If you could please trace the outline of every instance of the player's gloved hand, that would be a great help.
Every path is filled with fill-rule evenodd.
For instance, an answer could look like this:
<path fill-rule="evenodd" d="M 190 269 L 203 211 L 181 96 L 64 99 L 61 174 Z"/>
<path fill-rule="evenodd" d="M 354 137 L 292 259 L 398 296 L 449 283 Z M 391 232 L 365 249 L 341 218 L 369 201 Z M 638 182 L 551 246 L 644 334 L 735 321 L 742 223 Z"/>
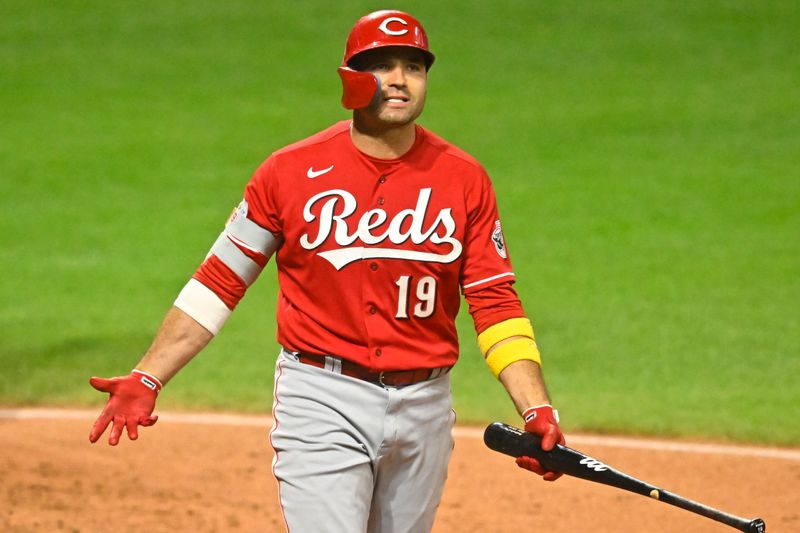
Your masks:
<path fill-rule="evenodd" d="M 127 428 L 128 438 L 135 441 L 138 437 L 138 425 L 148 427 L 156 423 L 158 416 L 151 416 L 157 396 L 162 387 L 161 382 L 153 376 L 138 370 L 134 370 L 127 376 L 108 379 L 92 377 L 89 382 L 96 390 L 110 393 L 109 399 L 102 412 L 92 427 L 89 437 L 90 442 L 95 443 L 104 432 L 110 423 L 113 423 L 109 438 L 109 444 L 113 446 L 117 444 L 122 434 L 123 428 Z"/>
<path fill-rule="evenodd" d="M 550 404 L 546 404 L 528 408 L 523 414 L 525 421 L 525 431 L 542 437 L 541 446 L 543 451 L 550 451 L 555 447 L 556 443 L 564 445 L 565 439 L 558 425 L 559 420 L 557 411 Z M 538 460 L 532 457 L 523 456 L 516 459 L 516 463 L 520 467 L 533 472 L 543 477 L 547 481 L 556 481 L 563 473 L 545 470 Z"/>

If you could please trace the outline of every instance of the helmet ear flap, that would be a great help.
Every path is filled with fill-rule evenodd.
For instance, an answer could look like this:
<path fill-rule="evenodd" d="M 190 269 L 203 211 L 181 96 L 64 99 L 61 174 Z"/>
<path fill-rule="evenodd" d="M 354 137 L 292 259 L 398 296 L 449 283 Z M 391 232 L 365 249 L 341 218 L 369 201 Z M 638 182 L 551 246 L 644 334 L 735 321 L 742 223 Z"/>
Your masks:
<path fill-rule="evenodd" d="M 380 82 L 377 76 L 371 73 L 358 71 L 346 66 L 338 67 L 338 73 L 341 79 L 343 88 L 342 101 L 342 105 L 347 109 L 359 109 L 368 107 L 380 92 Z"/>

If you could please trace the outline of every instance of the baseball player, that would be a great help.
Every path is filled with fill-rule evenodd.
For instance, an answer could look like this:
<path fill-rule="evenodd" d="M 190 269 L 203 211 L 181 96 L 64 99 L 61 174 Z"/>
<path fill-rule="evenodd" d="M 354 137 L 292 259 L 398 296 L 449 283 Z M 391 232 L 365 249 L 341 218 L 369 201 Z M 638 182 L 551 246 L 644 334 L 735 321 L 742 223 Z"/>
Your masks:
<path fill-rule="evenodd" d="M 477 160 L 416 123 L 425 103 L 428 72 L 435 60 L 422 25 L 408 13 L 381 10 L 359 19 L 349 35 L 339 73 L 343 86 L 342 102 L 353 117 L 271 154 L 252 176 L 238 205 L 201 266 L 178 296 L 146 354 L 129 376 L 107 379 L 91 378 L 92 386 L 111 395 L 89 436 L 94 443 L 111 423 L 109 444 L 117 445 L 124 427 L 130 439 L 136 439 L 138 427 L 155 424 L 154 405 L 160 389 L 213 338 L 272 256 L 278 271 L 277 339 L 282 347 L 276 361 L 271 444 L 275 451 L 273 468 L 287 530 L 298 532 L 417 532 L 430 530 L 443 488 L 453 443 L 451 433 L 455 415 L 451 407 L 449 372 L 459 355 L 455 320 L 463 293 L 473 318 L 481 351 L 523 417 L 526 431 L 542 435 L 545 450 L 565 441 L 545 387 L 532 328 L 512 287 L 515 277 L 503 235 L 491 181 Z M 553 481 L 561 474 L 544 470 L 534 458 L 519 458 L 518 465 Z"/>

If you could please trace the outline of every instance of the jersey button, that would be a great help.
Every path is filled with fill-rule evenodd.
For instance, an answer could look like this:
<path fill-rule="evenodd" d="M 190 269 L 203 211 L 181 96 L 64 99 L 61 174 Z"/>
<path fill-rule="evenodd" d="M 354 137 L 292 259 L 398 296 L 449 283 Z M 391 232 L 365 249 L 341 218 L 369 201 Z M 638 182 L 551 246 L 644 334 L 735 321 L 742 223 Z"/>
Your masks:
<path fill-rule="evenodd" d="M 370 268 L 373 272 L 374 271 L 378 270 L 378 264 L 374 262 L 370 263 Z"/>
<path fill-rule="evenodd" d="M 384 205 L 385 201 L 386 200 L 382 197 L 381 196 L 378 200 L 378 205 Z"/>
<path fill-rule="evenodd" d="M 386 182 L 386 176 L 382 175 L 380 175 L 378 182 L 382 184 Z"/>
<path fill-rule="evenodd" d="M 371 305 L 368 310 L 369 314 L 373 315 L 377 313 L 377 308 L 375 305 Z"/>
<path fill-rule="evenodd" d="M 375 355 L 378 357 L 380 357 L 382 354 L 382 350 L 381 348 L 377 348 L 375 351 Z"/>

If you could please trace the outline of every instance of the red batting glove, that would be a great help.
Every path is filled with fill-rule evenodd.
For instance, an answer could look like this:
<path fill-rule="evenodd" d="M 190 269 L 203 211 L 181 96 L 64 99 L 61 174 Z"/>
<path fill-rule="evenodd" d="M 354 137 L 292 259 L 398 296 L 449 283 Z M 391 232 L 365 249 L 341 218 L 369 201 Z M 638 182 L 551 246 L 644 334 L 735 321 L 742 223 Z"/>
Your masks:
<path fill-rule="evenodd" d="M 525 421 L 525 431 L 541 437 L 541 447 L 543 451 L 551 451 L 557 444 L 565 445 L 565 439 L 558 425 L 558 412 L 549 404 L 542 405 L 528 408 L 523 414 Z M 556 481 L 563 473 L 545 470 L 538 460 L 532 457 L 523 456 L 517 458 L 516 462 L 518 466 L 542 476 L 545 481 Z"/>
<path fill-rule="evenodd" d="M 134 370 L 127 376 L 108 379 L 94 377 L 90 378 L 90 383 L 97 391 L 110 393 L 110 397 L 102 412 L 92 427 L 89 437 L 90 442 L 95 443 L 108 427 L 109 423 L 113 423 L 109 438 L 109 444 L 113 446 L 117 445 L 122 434 L 123 427 L 127 428 L 128 438 L 135 441 L 138 437 L 138 426 L 148 427 L 156 423 L 158 416 L 150 416 L 154 409 L 157 396 L 162 387 L 161 382 L 153 376 L 138 370 Z"/>

